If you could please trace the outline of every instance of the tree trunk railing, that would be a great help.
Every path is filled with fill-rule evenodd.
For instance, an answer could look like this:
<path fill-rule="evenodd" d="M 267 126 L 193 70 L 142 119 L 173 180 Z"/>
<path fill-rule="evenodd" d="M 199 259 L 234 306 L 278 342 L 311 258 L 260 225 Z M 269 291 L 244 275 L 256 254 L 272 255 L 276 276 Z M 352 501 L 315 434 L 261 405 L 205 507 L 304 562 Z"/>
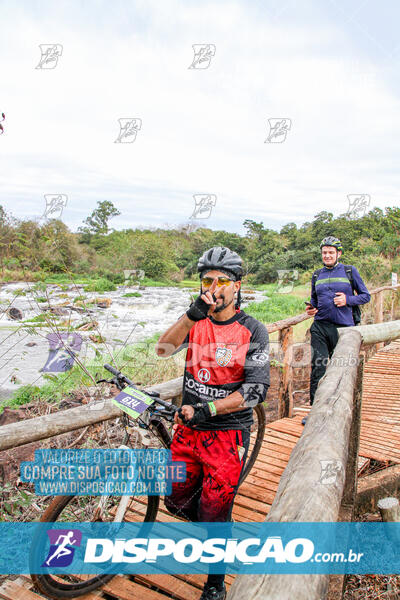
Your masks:
<path fill-rule="evenodd" d="M 278 346 L 279 350 L 283 356 L 282 364 L 279 376 L 278 405 L 278 414 L 279 418 L 288 417 L 293 417 L 293 411 L 292 385 L 293 377 L 293 339 L 293 327 L 298 324 L 304 321 L 313 318 L 302 312 L 301 314 L 272 323 L 267 325 L 268 334 L 279 331 Z M 393 286 L 383 286 L 370 291 L 370 295 L 374 297 L 374 324 L 383 323 L 383 307 L 384 293 L 388 291 L 392 292 L 391 313 L 391 320 L 393 320 L 394 300 L 394 293 L 400 288 L 400 284 Z M 375 344 L 375 352 L 384 345 L 381 341 Z"/>
<path fill-rule="evenodd" d="M 361 405 L 363 360 L 360 356 L 361 344 L 373 344 L 400 338 L 400 320 L 391 322 L 340 329 L 338 342 L 324 376 L 320 381 L 304 432 L 291 453 L 287 466 L 281 477 L 276 495 L 266 519 L 267 522 L 337 522 L 340 518 L 340 514 L 346 506 L 350 508 L 346 519 L 351 519 L 357 485 L 357 469 Z M 238 575 L 230 589 L 227 600 L 237 600 L 244 597 L 253 600 L 325 600 L 329 590 L 329 575 L 322 574 L 304 575 L 259 574 L 255 575 Z M 326 486 L 322 481 L 322 460 L 328 460 L 340 467 L 335 482 Z"/>
<path fill-rule="evenodd" d="M 121 410 L 111 402 L 111 398 L 95 402 L 91 402 L 85 405 L 51 414 L 6 425 L 0 426 L 0 451 L 9 449 L 33 442 L 49 438 L 64 433 L 76 430 L 86 426 L 117 418 L 121 415 Z M 182 391 L 183 376 L 172 380 L 145 388 L 149 391 L 158 391 L 162 400 L 171 400 L 174 404 L 178 404 Z"/>

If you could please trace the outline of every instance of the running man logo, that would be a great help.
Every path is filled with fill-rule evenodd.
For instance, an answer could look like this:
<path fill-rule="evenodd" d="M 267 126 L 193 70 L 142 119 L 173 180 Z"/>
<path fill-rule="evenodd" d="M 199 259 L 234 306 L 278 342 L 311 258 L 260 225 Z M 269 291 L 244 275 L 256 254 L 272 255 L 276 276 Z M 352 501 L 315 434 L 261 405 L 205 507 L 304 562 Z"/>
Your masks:
<path fill-rule="evenodd" d="M 215 56 L 216 48 L 215 44 L 196 44 L 192 45 L 194 56 L 191 65 L 187 68 L 192 69 L 206 69 L 209 67 L 212 57 Z"/>
<path fill-rule="evenodd" d="M 73 332 L 65 333 L 51 333 L 46 336 L 49 343 L 49 353 L 45 366 L 39 371 L 44 372 L 65 372 L 71 369 L 73 366 L 76 354 L 80 351 L 83 339 L 79 333 Z"/>
<path fill-rule="evenodd" d="M 336 459 L 330 460 L 320 460 L 321 470 L 319 481 L 317 482 L 325 485 L 329 485 L 334 484 L 337 480 L 339 476 L 342 471 L 342 465 L 341 461 Z"/>
<path fill-rule="evenodd" d="M 211 214 L 212 208 L 215 207 L 217 198 L 215 194 L 195 194 L 193 196 L 195 203 L 193 214 L 188 218 L 192 219 L 209 218 Z"/>
<path fill-rule="evenodd" d="M 65 567 L 71 565 L 75 551 L 75 547 L 79 547 L 81 545 L 82 537 L 81 531 L 76 529 L 54 529 L 46 531 L 50 541 L 50 548 L 47 556 L 41 567 Z"/>
<path fill-rule="evenodd" d="M 278 278 L 278 283 L 277 287 L 276 292 L 283 294 L 292 292 L 294 286 L 294 282 L 298 279 L 298 270 L 288 269 L 282 270 L 277 270 Z"/>
<path fill-rule="evenodd" d="M 132 269 L 126 270 L 127 269 L 123 270 L 124 276 L 124 285 L 128 285 L 131 281 L 133 284 L 136 280 L 140 280 L 144 278 L 145 274 L 144 270 L 140 269 Z"/>
<path fill-rule="evenodd" d="M 122 118 L 118 119 L 120 130 L 117 138 L 114 143 L 132 143 L 136 140 L 137 132 L 141 129 L 142 125 L 142 120 L 139 118 Z"/>
<path fill-rule="evenodd" d="M 370 204 L 371 197 L 367 194 L 350 194 L 347 196 L 349 205 L 348 210 L 346 214 L 351 219 L 357 219 L 362 217 L 365 215 Z"/>
<path fill-rule="evenodd" d="M 41 57 L 39 63 L 36 67 L 36 69 L 53 69 L 57 66 L 59 57 L 62 56 L 63 46 L 59 44 L 41 44 L 39 46 L 41 53 Z"/>
<path fill-rule="evenodd" d="M 285 118 L 275 118 L 271 119 L 268 119 L 270 130 L 267 138 L 264 143 L 283 143 L 286 139 L 287 134 L 291 127 L 291 119 Z"/>
<path fill-rule="evenodd" d="M 68 199 L 67 195 L 63 194 L 44 194 L 46 205 L 44 214 L 42 218 L 53 219 L 61 219 L 63 208 L 66 206 Z"/>

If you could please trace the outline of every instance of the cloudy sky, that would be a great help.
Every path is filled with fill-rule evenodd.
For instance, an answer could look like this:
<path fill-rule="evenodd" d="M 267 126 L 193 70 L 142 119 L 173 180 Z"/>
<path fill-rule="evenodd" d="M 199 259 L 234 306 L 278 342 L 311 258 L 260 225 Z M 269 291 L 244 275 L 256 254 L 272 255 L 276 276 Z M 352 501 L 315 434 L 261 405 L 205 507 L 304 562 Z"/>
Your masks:
<path fill-rule="evenodd" d="M 116 229 L 189 223 L 194 207 L 194 194 L 213 194 L 217 200 L 209 218 L 196 221 L 212 228 L 243 233 L 243 221 L 248 217 L 276 229 L 291 221 L 301 224 L 323 209 L 338 215 L 348 210 L 347 194 L 370 194 L 372 207 L 398 206 L 400 109 L 399 103 L 400 43 L 398 36 L 400 4 L 394 0 L 305 0 L 223 1 L 162 0 L 16 2 L 1 1 L 0 74 L 0 113 L 6 113 L 0 143 L 0 204 L 19 218 L 40 218 L 45 209 L 45 194 L 65 194 L 68 199 L 61 218 L 74 232 L 100 200 L 111 200 L 122 214 L 111 222 Z M 216 50 L 206 68 L 191 68 L 194 44 L 209 44 Z M 135 119 L 141 126 L 133 143 L 115 143 L 120 134 L 119 119 Z M 40 45 L 57 44 L 63 48 L 54 68 L 37 68 L 41 59 Z M 269 143 L 270 120 L 286 119 L 291 129 Z"/>

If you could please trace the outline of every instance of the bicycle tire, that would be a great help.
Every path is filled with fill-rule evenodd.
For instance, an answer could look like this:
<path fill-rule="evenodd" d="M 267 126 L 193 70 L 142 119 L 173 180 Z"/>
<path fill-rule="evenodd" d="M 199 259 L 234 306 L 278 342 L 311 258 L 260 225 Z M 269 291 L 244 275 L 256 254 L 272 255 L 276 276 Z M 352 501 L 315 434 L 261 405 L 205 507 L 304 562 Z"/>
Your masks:
<path fill-rule="evenodd" d="M 261 448 L 265 432 L 266 420 L 265 410 L 263 404 L 258 404 L 253 409 L 253 414 L 255 431 L 250 433 L 250 443 L 246 461 L 241 474 L 238 485 L 240 486 L 248 475 L 253 467 Z"/>
<path fill-rule="evenodd" d="M 56 600 L 62 598 L 74 598 L 83 595 L 100 587 L 112 579 L 117 573 L 97 575 L 85 581 L 58 581 L 63 575 L 57 573 L 56 578 L 51 574 L 33 574 L 32 572 L 31 577 L 32 581 L 39 591 Z M 41 517 L 40 522 L 56 522 L 64 510 L 76 496 L 59 496 L 54 498 Z M 147 496 L 147 507 L 142 522 L 155 521 L 159 505 L 159 496 Z M 31 545 L 31 551 L 39 551 L 41 555 L 45 555 L 43 551 L 47 540 L 43 534 L 39 532 L 38 536 L 34 539 Z M 117 502 L 120 497 L 116 497 Z"/>

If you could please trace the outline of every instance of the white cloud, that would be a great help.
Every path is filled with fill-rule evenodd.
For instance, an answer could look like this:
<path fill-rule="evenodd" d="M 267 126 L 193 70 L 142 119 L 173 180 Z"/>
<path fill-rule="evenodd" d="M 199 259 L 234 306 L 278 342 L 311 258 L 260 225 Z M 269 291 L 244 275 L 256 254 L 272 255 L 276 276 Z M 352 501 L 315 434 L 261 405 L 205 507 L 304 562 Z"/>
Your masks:
<path fill-rule="evenodd" d="M 74 230 L 101 199 L 111 199 L 123 214 L 112 223 L 117 227 L 183 222 L 192 214 L 194 193 L 216 193 L 218 200 L 207 226 L 240 231 L 244 218 L 253 218 L 275 228 L 289 221 L 304 222 L 323 209 L 339 214 L 347 209 L 347 193 L 371 193 L 373 205 L 392 205 L 398 181 L 393 168 L 398 132 L 398 95 L 365 56 L 354 57 L 354 40 L 348 40 L 337 23 L 273 20 L 267 10 L 263 18 L 245 3 L 231 2 L 195 4 L 168 0 L 113 4 L 112 11 L 107 3 L 41 5 L 40 13 L 9 3 L 0 49 L 2 76 L 1 112 L 6 112 L 6 133 L 0 137 L 2 195 L 0 201 L 17 216 L 42 214 L 45 193 L 67 193 L 70 199 L 63 218 Z M 293 126 L 283 144 L 265 144 L 268 117 L 289 117 Z M 115 144 L 119 117 L 141 117 L 142 127 L 134 144 Z M 38 44 L 54 42 L 64 46 L 57 68 L 48 71 L 34 69 L 40 57 Z M 215 43 L 216 54 L 207 70 L 190 70 L 193 43 Z"/>

